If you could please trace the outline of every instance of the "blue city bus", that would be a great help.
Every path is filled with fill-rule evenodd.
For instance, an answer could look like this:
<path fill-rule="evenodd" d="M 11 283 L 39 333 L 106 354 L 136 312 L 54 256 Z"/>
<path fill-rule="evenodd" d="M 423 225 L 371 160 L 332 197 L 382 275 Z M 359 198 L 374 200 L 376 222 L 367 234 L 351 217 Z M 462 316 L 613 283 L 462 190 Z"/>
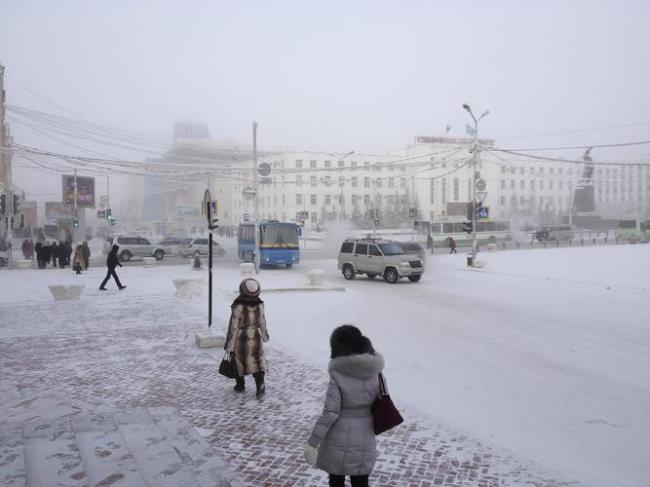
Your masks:
<path fill-rule="evenodd" d="M 288 268 L 300 262 L 299 239 L 301 228 L 299 224 L 274 221 L 262 221 L 257 224 L 259 235 L 260 266 L 273 266 L 284 265 Z M 255 224 L 249 223 L 241 223 L 238 230 L 238 254 L 241 261 L 246 262 L 252 262 L 255 251 Z"/>

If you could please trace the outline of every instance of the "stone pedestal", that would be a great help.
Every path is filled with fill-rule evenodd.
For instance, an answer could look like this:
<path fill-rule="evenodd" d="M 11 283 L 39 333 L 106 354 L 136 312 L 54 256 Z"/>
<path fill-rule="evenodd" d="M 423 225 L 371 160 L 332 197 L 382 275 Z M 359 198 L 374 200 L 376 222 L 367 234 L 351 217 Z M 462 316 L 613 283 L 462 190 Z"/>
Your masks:
<path fill-rule="evenodd" d="M 484 261 L 480 261 L 476 260 L 472 262 L 472 267 L 477 268 L 483 268 L 486 266 L 486 262 Z"/>
<path fill-rule="evenodd" d="M 33 268 L 33 262 L 34 261 L 30 260 L 21 259 L 19 260 L 14 261 L 14 264 L 17 269 L 29 269 Z"/>
<path fill-rule="evenodd" d="M 255 272 L 255 267 L 253 263 L 242 263 L 239 265 L 240 273 L 242 276 L 246 276 L 253 275 Z"/>
<path fill-rule="evenodd" d="M 143 260 L 143 267 L 147 268 L 150 267 L 155 267 L 156 263 L 156 259 L 153 257 L 144 257 Z"/>
<path fill-rule="evenodd" d="M 225 337 L 214 333 L 210 331 L 204 332 L 198 332 L 195 336 L 195 343 L 198 348 L 219 348 L 224 346 L 225 342 Z"/>
<path fill-rule="evenodd" d="M 52 295 L 55 300 L 78 300 L 83 289 L 84 289 L 84 285 L 49 285 L 48 287 Z"/>
<path fill-rule="evenodd" d="M 494 252 L 497 250 L 497 246 L 496 243 L 490 243 L 486 245 L 486 248 L 488 252 Z"/>
<path fill-rule="evenodd" d="M 313 269 L 308 272 L 308 277 L 311 285 L 316 286 L 322 286 L 324 282 L 325 277 L 325 273 L 323 270 L 319 269 Z"/>

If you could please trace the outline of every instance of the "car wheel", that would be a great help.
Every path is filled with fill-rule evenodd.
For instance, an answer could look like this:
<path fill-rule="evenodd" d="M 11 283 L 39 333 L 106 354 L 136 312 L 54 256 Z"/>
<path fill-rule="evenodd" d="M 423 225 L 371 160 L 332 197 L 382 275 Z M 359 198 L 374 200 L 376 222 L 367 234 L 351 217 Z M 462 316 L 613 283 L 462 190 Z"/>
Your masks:
<path fill-rule="evenodd" d="M 343 275 L 346 280 L 351 280 L 355 278 L 355 273 L 353 267 L 349 264 L 345 264 L 343 267 L 342 271 Z"/>
<path fill-rule="evenodd" d="M 286 264 L 286 268 L 289 269 L 291 269 L 293 266 L 293 264 L 289 263 L 290 264 Z"/>
<path fill-rule="evenodd" d="M 367 277 L 370 279 L 375 279 L 377 276 L 377 274 L 373 273 L 367 273 Z"/>
<path fill-rule="evenodd" d="M 387 268 L 385 271 L 384 276 L 385 280 L 389 283 L 393 284 L 397 282 L 399 278 L 399 274 L 395 268 Z"/>
<path fill-rule="evenodd" d="M 413 282 L 417 282 L 421 279 L 421 275 L 413 275 L 408 277 L 409 281 Z"/>
<path fill-rule="evenodd" d="M 126 262 L 130 261 L 130 260 L 132 256 L 131 252 L 127 250 L 125 250 L 120 253 L 120 260 Z"/>
<path fill-rule="evenodd" d="M 154 252 L 154 258 L 158 261 L 162 260 L 164 256 L 164 251 L 159 249 Z"/>

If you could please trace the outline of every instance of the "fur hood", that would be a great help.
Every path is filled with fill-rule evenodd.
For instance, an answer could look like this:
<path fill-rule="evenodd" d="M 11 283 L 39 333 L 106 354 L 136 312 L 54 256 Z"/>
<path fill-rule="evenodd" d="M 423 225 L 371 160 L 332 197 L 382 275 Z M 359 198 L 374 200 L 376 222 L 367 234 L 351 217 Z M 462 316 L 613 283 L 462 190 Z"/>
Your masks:
<path fill-rule="evenodd" d="M 384 361 L 383 356 L 376 351 L 374 355 L 369 353 L 343 356 L 337 357 L 329 361 L 328 370 L 329 373 L 335 372 L 347 376 L 363 379 L 368 379 L 376 375 L 384 369 Z"/>

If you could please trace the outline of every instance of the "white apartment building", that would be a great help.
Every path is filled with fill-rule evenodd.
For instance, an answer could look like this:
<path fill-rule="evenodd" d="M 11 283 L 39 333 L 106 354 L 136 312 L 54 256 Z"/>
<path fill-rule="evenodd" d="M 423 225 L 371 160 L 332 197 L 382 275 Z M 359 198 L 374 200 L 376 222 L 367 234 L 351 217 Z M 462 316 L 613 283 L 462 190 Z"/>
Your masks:
<path fill-rule="evenodd" d="M 266 153 L 259 156 L 259 163 L 269 163 L 272 169 L 269 178 L 258 178 L 258 218 L 297 221 L 301 212 L 308 215 L 306 226 L 313 227 L 335 220 L 352 220 L 363 225 L 371 225 L 376 211 L 381 226 L 410 225 L 409 208 L 416 208 L 416 221 L 433 221 L 449 219 L 463 220 L 472 192 L 472 139 L 454 139 L 438 137 L 418 137 L 414 144 L 402 150 L 381 154 L 296 151 Z M 485 183 L 484 206 L 489 207 L 491 219 L 496 220 L 524 217 L 545 222 L 559 221 L 569 215 L 575 186 L 583 179 L 584 163 L 540 160 L 520 157 L 493 150 L 493 140 L 482 140 L 479 169 L 480 177 Z M 603 166 L 596 165 L 593 176 L 597 211 L 606 216 L 650 216 L 650 167 L 637 165 Z M 245 189 L 252 187 L 252 159 L 241 155 L 228 166 L 230 177 L 215 177 L 209 185 L 219 204 L 219 217 L 222 225 L 235 226 L 254 217 L 254 199 L 244 198 Z M 189 201 L 200 201 L 205 182 Z"/>

